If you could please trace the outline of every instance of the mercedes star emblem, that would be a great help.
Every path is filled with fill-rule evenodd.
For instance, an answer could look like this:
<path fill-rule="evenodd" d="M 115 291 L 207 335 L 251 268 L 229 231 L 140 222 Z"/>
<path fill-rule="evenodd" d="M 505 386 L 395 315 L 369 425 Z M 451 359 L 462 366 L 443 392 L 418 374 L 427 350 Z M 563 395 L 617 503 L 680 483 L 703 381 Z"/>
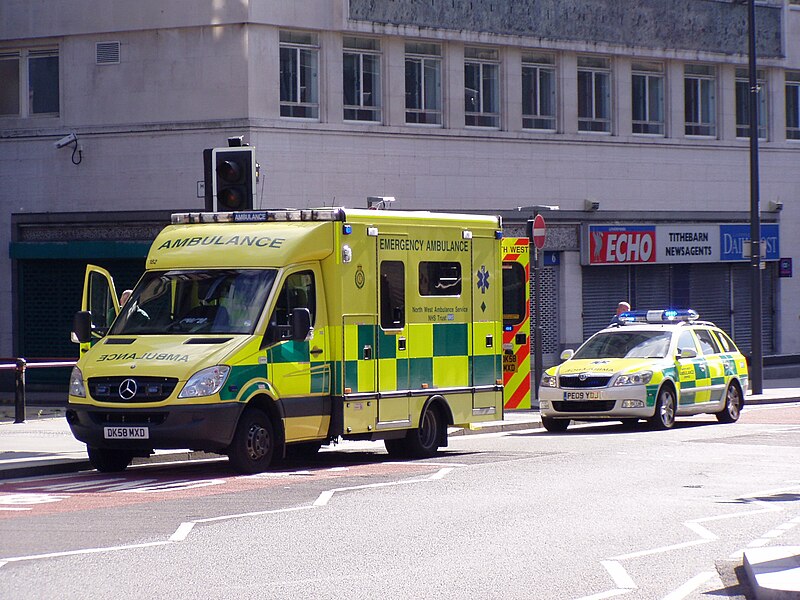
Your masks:
<path fill-rule="evenodd" d="M 120 385 L 119 390 L 119 396 L 124 400 L 130 400 L 134 398 L 137 392 L 138 387 L 136 382 L 134 379 L 128 378 L 123 381 Z"/>

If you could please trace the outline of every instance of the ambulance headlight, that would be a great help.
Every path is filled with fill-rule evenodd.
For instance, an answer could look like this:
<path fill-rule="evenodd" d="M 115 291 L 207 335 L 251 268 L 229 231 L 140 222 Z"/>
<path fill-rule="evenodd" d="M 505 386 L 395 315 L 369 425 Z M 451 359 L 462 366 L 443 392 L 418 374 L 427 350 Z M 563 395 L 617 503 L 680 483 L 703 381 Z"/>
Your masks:
<path fill-rule="evenodd" d="M 84 398 L 86 397 L 86 393 L 81 370 L 77 367 L 73 367 L 70 377 L 69 386 L 69 395 Z"/>
<path fill-rule="evenodd" d="M 178 396 L 180 398 L 190 398 L 208 396 L 218 393 L 224 384 L 230 371 L 230 366 L 216 366 L 204 369 L 194 374 L 186 383 Z"/>
<path fill-rule="evenodd" d="M 557 387 L 557 376 L 544 373 L 542 376 L 540 383 L 540 387 L 549 387 L 553 388 Z"/>
<path fill-rule="evenodd" d="M 640 371 L 635 373 L 619 375 L 613 385 L 616 386 L 641 385 L 645 385 L 650 382 L 653 372 L 651 371 Z"/>

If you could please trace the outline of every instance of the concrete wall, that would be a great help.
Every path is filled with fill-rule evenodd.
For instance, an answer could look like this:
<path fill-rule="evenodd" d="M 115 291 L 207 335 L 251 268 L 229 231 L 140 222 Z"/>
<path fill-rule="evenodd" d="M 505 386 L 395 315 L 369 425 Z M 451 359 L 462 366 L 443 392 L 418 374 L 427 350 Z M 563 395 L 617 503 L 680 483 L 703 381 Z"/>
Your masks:
<path fill-rule="evenodd" d="M 539 38 L 547 40 L 590 41 L 657 49 L 699 50 L 728 54 L 746 53 L 747 9 L 745 4 L 722 2 L 715 0 L 479 0 L 462 1 L 442 0 L 349 0 L 350 19 L 437 29 L 463 30 Z M 756 12 L 758 51 L 762 56 L 783 57 L 781 19 L 783 10 L 777 6 L 759 6 Z"/>

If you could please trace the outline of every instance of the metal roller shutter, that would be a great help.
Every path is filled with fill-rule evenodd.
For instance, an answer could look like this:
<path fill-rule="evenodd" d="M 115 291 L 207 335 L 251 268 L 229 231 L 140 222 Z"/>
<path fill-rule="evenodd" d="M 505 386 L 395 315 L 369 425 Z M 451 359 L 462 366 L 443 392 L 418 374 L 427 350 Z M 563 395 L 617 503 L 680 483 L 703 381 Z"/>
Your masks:
<path fill-rule="evenodd" d="M 741 264 L 731 266 L 731 273 L 733 304 L 733 319 L 731 331 L 732 337 L 743 353 L 749 354 L 752 348 L 751 315 L 751 273 L 749 265 Z M 767 263 L 766 267 L 762 272 L 762 354 L 767 355 L 775 353 L 774 332 L 774 314 L 775 310 L 774 299 L 776 268 L 775 263 Z"/>
<path fill-rule="evenodd" d="M 701 319 L 713 322 L 727 332 L 731 332 L 731 313 L 730 272 L 728 266 L 723 264 L 692 264 L 690 268 L 690 302 L 688 306 L 698 312 Z"/>
<path fill-rule="evenodd" d="M 609 324 L 615 314 L 617 306 L 620 301 L 626 301 L 630 298 L 629 271 L 628 267 L 600 266 L 582 267 L 583 334 L 584 340 Z"/>

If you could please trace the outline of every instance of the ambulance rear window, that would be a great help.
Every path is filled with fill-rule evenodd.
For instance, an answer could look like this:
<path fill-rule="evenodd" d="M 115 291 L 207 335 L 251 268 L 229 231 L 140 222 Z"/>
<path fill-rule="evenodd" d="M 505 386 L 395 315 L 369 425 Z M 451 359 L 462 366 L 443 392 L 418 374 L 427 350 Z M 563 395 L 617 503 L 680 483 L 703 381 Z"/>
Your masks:
<path fill-rule="evenodd" d="M 420 296 L 460 296 L 462 287 L 461 264 L 457 262 L 444 262 L 424 261 L 419 263 L 419 292 Z"/>

